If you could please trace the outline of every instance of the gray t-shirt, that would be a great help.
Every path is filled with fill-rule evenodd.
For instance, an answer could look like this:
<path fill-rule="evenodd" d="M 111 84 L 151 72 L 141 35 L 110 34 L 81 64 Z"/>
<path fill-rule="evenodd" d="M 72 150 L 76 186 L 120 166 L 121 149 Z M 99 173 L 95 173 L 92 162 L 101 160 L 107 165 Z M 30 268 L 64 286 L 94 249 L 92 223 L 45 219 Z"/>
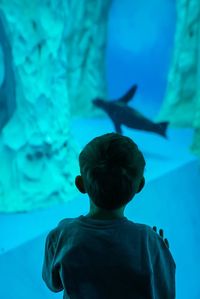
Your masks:
<path fill-rule="evenodd" d="M 164 299 L 175 299 L 175 274 L 176 266 L 173 258 L 169 250 L 160 236 L 148 225 L 135 223 L 129 220 L 125 217 L 113 220 L 99 220 L 81 216 L 77 218 L 70 218 L 62 220 L 57 227 L 48 234 L 45 247 L 45 253 L 42 276 L 48 288 L 54 292 L 58 292 L 64 290 L 64 298 L 79 299 Z"/>

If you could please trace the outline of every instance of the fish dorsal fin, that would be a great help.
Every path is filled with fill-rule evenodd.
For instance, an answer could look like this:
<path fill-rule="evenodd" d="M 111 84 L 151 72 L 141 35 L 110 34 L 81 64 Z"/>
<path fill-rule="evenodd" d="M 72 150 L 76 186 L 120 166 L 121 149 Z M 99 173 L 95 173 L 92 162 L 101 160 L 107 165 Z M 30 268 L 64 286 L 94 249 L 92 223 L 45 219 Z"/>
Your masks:
<path fill-rule="evenodd" d="M 136 84 L 134 85 L 129 89 L 127 93 L 125 93 L 122 97 L 117 100 L 116 101 L 116 102 L 126 104 L 133 98 L 137 90 L 137 86 Z"/>

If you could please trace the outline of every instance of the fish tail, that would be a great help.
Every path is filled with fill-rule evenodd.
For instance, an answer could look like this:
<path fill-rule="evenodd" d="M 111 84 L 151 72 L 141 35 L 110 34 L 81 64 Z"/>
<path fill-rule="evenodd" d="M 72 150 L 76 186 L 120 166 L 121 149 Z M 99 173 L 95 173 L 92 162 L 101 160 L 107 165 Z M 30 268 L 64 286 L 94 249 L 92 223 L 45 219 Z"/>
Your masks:
<path fill-rule="evenodd" d="M 170 122 L 161 122 L 156 125 L 158 125 L 160 134 L 164 137 L 167 138 L 167 133 L 166 135 L 167 131 L 166 133 L 169 123 Z"/>

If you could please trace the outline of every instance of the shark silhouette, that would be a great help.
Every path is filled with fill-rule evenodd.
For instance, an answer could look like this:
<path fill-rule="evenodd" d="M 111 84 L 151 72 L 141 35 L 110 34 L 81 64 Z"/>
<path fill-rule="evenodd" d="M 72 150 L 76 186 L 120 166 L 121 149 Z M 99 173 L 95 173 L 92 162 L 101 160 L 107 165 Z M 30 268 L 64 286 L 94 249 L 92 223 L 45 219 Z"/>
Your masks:
<path fill-rule="evenodd" d="M 102 99 L 98 98 L 92 100 L 93 104 L 97 107 L 101 109 L 106 112 L 113 122 L 114 123 L 115 131 L 120 134 L 123 134 L 121 127 L 123 125 L 129 128 L 145 131 L 152 132 L 160 135 L 167 139 L 166 132 L 168 126 L 168 122 L 164 122 L 156 123 L 152 121 L 135 109 L 127 105 L 129 101 L 133 98 L 135 94 L 137 89 L 137 85 L 133 85 L 127 93 L 120 98 L 116 100 L 110 101 L 106 101 Z"/>

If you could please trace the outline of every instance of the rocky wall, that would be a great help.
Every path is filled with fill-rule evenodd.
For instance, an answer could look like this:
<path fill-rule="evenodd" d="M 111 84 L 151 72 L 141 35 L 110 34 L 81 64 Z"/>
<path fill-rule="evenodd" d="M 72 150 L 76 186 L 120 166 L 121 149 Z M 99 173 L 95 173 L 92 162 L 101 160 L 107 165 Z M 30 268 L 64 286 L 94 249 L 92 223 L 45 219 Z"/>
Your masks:
<path fill-rule="evenodd" d="M 174 52 L 168 80 L 168 85 L 165 99 L 159 115 L 158 120 L 169 121 L 172 126 L 194 128 L 194 139 L 192 147 L 192 151 L 200 157 L 200 78 L 200 4 L 200 0 L 177 0 L 177 23 L 174 47 Z"/>
<path fill-rule="evenodd" d="M 80 110 L 83 115 L 92 113 L 91 99 L 96 95 L 105 93 L 104 63 L 104 54 L 107 17 L 110 1 L 89 1 L 80 0 L 76 1 L 52 0 L 36 1 L 22 0 L 1 0 L 0 5 L 0 24 L 6 37 L 7 48 L 11 49 L 11 64 L 7 64 L 5 60 L 7 50 L 4 51 L 5 38 L 0 33 L 0 59 L 5 62 L 0 71 L 0 91 L 4 91 L 5 99 L 0 102 L 1 107 L 0 119 L 4 111 L 7 118 L 2 125 L 0 139 L 0 211 L 26 211 L 41 207 L 48 206 L 57 202 L 65 202 L 74 196 L 75 189 L 74 184 L 74 178 L 78 171 L 78 156 L 79 148 L 70 135 L 70 116 Z M 6 77 L 8 83 L 13 73 L 12 87 L 12 104 L 7 102 L 11 91 L 3 82 Z M 8 113 L 8 107 L 12 107 L 12 111 Z"/>
<path fill-rule="evenodd" d="M 172 126 L 194 128 L 194 140 L 191 148 L 194 153 L 200 156 L 200 83 L 199 79 L 200 69 L 200 4 L 199 0 L 177 0 L 177 21 L 174 48 L 174 52 L 172 62 L 169 73 L 168 85 L 165 99 L 158 118 L 159 121 L 169 121 Z"/>

